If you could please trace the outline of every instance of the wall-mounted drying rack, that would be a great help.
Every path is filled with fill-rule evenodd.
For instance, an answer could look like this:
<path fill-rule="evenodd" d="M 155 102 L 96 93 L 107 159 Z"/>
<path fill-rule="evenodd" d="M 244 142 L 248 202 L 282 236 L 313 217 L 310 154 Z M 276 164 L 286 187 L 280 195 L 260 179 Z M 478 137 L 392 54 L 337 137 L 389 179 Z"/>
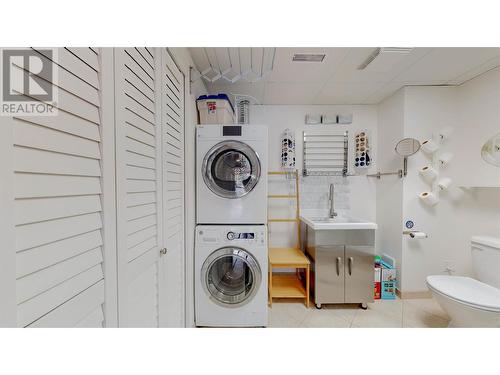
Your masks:
<path fill-rule="evenodd" d="M 303 131 L 303 176 L 347 176 L 348 172 L 348 132 L 335 130 L 326 130 L 308 131 Z"/>

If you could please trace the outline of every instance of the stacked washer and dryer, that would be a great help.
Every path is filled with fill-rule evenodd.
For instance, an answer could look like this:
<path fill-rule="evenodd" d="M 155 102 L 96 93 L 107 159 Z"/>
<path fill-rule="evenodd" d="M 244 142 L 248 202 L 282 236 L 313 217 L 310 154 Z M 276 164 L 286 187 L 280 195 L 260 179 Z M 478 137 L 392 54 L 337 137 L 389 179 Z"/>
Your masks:
<path fill-rule="evenodd" d="M 228 327 L 267 326 L 268 262 L 267 231 L 267 209 L 268 135 L 266 126 L 250 125 L 199 125 L 196 134 L 197 144 L 196 209 L 195 263 L 195 317 L 197 326 Z"/>

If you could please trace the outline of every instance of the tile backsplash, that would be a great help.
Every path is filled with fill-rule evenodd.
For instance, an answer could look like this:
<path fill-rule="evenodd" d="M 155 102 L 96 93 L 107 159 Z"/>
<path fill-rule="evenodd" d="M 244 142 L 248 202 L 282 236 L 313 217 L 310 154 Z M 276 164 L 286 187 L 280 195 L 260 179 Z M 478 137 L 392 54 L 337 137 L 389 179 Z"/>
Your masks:
<path fill-rule="evenodd" d="M 301 209 L 316 209 L 329 209 L 329 187 L 332 182 L 335 188 L 334 201 L 336 211 L 342 216 L 347 216 L 345 215 L 350 208 L 350 193 L 349 178 L 346 178 L 338 176 L 309 176 L 305 177 L 301 177 L 300 186 L 300 195 Z"/>

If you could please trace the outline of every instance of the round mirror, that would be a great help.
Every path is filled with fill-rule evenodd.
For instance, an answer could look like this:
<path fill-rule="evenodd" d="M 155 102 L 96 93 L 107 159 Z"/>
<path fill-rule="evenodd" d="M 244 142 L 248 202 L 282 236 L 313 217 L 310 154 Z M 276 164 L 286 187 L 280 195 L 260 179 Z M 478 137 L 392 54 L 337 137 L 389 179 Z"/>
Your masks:
<path fill-rule="evenodd" d="M 481 150 L 481 155 L 484 161 L 488 163 L 496 166 L 500 166 L 500 132 L 487 141 L 483 146 Z"/>
<path fill-rule="evenodd" d="M 407 157 L 412 155 L 419 151 L 420 147 L 420 142 L 417 140 L 413 138 L 404 138 L 398 142 L 395 148 L 396 153 L 401 156 L 406 158 Z"/>

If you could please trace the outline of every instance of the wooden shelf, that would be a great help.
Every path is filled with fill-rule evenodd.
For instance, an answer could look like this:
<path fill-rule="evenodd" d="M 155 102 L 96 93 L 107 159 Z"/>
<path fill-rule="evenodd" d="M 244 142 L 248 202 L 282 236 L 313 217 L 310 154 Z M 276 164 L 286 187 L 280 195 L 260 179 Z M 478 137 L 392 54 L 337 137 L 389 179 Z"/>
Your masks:
<path fill-rule="evenodd" d="M 291 174 L 294 175 L 298 175 L 298 171 L 297 170 L 295 171 L 286 172 L 284 171 L 270 171 L 269 170 L 268 175 L 287 175 Z"/>
<path fill-rule="evenodd" d="M 284 248 L 269 248 L 269 261 L 273 268 L 304 268 L 310 264 L 309 260 L 303 252 L 299 249 L 295 248 L 290 248 L 286 247 Z"/>
<path fill-rule="evenodd" d="M 297 219 L 268 219 L 268 223 L 271 222 L 298 222 L 301 220 Z"/>
<path fill-rule="evenodd" d="M 274 274 L 272 278 L 272 298 L 306 298 L 306 291 L 301 281 L 295 274 L 289 275 L 278 274 Z"/>

